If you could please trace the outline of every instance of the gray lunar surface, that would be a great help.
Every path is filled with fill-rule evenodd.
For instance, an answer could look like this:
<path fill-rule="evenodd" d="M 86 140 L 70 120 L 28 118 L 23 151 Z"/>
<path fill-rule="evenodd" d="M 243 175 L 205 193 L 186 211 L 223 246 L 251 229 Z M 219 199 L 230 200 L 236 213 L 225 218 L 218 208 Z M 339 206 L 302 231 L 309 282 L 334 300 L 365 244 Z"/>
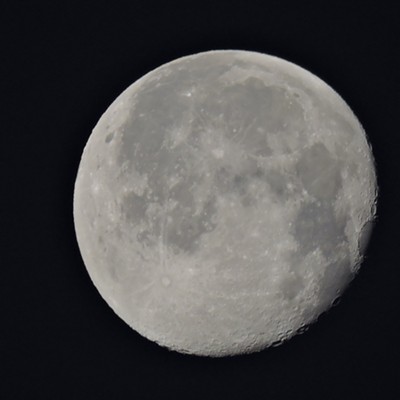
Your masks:
<path fill-rule="evenodd" d="M 134 83 L 116 99 L 100 119 L 93 131 L 84 150 L 75 184 L 74 217 L 78 242 L 85 265 L 94 284 L 115 313 L 140 334 L 161 345 L 180 352 L 217 357 L 253 352 L 281 343 L 312 322 L 342 293 L 360 266 L 374 219 L 377 189 L 374 162 L 364 131 L 351 110 L 336 92 L 313 74 L 287 61 L 260 53 L 228 50 L 207 52 L 181 58 L 157 68 Z"/>

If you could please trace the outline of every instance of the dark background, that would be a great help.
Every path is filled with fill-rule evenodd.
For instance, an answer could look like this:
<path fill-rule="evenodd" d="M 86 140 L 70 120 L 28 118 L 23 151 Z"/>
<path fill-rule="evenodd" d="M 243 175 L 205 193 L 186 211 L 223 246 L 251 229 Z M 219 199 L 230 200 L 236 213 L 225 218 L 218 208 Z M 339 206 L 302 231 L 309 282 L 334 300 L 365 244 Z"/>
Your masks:
<path fill-rule="evenodd" d="M 0 133 L 1 209 L 0 296 L 0 399 L 7 399 L 231 399 L 400 399 L 399 242 L 399 123 L 400 19 L 394 1 L 298 2 L 273 1 L 211 2 L 95 1 L 3 1 L 0 5 L 0 69 L 1 94 Z M 73 186 L 82 150 L 96 122 L 116 96 L 139 77 L 158 66 L 179 57 L 200 51 L 231 48 L 260 51 L 287 59 L 313 72 L 340 93 L 361 121 L 369 137 L 377 163 L 380 192 L 378 212 L 379 218 L 365 262 L 358 276 L 340 302 L 305 333 L 280 346 L 252 355 L 220 359 L 200 358 L 167 351 L 136 334 L 111 311 L 92 285 L 81 258 L 75 237 L 72 214 Z"/>

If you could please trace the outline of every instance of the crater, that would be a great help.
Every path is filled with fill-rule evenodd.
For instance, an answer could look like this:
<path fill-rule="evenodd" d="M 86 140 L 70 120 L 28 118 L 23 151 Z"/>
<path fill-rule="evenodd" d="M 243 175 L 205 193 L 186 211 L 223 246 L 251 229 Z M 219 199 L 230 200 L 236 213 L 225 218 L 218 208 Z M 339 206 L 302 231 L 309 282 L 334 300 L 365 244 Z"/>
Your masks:
<path fill-rule="evenodd" d="M 107 143 L 107 144 L 111 142 L 113 140 L 114 136 L 114 132 L 112 132 L 108 134 L 105 139 L 105 143 Z"/>
<path fill-rule="evenodd" d="M 373 229 L 375 222 L 376 221 L 370 220 L 365 223 L 362 228 L 360 234 L 358 243 L 359 251 L 360 256 L 361 256 L 365 255 L 368 245 Z"/>
<path fill-rule="evenodd" d="M 353 275 L 350 268 L 351 264 L 348 252 L 345 257 L 340 260 L 330 263 L 325 267 L 325 272 L 319 286 L 320 286 L 320 292 L 325 294 L 322 300 L 325 299 L 320 305 L 321 309 L 325 309 L 331 305 L 334 300 L 341 294 L 348 285 L 352 279 Z"/>

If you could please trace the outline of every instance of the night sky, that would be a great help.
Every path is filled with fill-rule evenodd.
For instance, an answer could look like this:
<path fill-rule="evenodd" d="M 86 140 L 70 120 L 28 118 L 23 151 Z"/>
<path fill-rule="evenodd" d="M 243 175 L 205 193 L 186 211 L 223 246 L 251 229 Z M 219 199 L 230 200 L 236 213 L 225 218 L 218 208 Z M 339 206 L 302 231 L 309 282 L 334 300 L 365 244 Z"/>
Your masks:
<path fill-rule="evenodd" d="M 245 1 L 160 2 L 150 1 L 13 1 L 0 2 L 0 91 L 2 110 L 0 117 L 1 208 L 0 305 L 0 399 L 180 399 L 363 399 L 400 399 L 400 305 L 398 248 L 400 216 L 399 110 L 400 84 L 400 15 L 393 1 L 342 1 L 329 2 Z M 73 186 L 83 148 L 95 124 L 112 101 L 131 83 L 158 66 L 181 56 L 212 49 L 237 49 L 258 51 L 287 59 L 314 73 L 335 89 L 351 107 L 366 131 L 376 160 L 379 187 L 378 218 L 365 263 L 339 303 L 302 334 L 281 346 L 250 355 L 216 359 L 190 356 L 168 351 L 140 336 L 119 319 L 101 298 L 88 276 L 76 242 L 72 213 Z"/>

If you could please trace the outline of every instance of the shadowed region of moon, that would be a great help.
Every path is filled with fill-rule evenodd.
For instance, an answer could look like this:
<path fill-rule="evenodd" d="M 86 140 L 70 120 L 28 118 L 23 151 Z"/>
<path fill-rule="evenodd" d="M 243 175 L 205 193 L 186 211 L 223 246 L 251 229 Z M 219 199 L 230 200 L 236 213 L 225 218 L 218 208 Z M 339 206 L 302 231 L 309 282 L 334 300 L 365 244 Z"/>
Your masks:
<path fill-rule="evenodd" d="M 363 129 L 350 109 L 337 93 L 313 74 L 287 61 L 259 53 L 229 50 L 207 52 L 181 58 L 157 68 L 134 83 L 118 97 L 99 120 L 84 150 L 75 184 L 74 217 L 79 246 L 89 274 L 100 293 L 113 310 L 138 333 L 161 345 L 180 352 L 218 357 L 258 351 L 292 337 L 328 309 L 355 275 L 362 261 L 375 216 L 377 185 L 373 158 Z"/>

